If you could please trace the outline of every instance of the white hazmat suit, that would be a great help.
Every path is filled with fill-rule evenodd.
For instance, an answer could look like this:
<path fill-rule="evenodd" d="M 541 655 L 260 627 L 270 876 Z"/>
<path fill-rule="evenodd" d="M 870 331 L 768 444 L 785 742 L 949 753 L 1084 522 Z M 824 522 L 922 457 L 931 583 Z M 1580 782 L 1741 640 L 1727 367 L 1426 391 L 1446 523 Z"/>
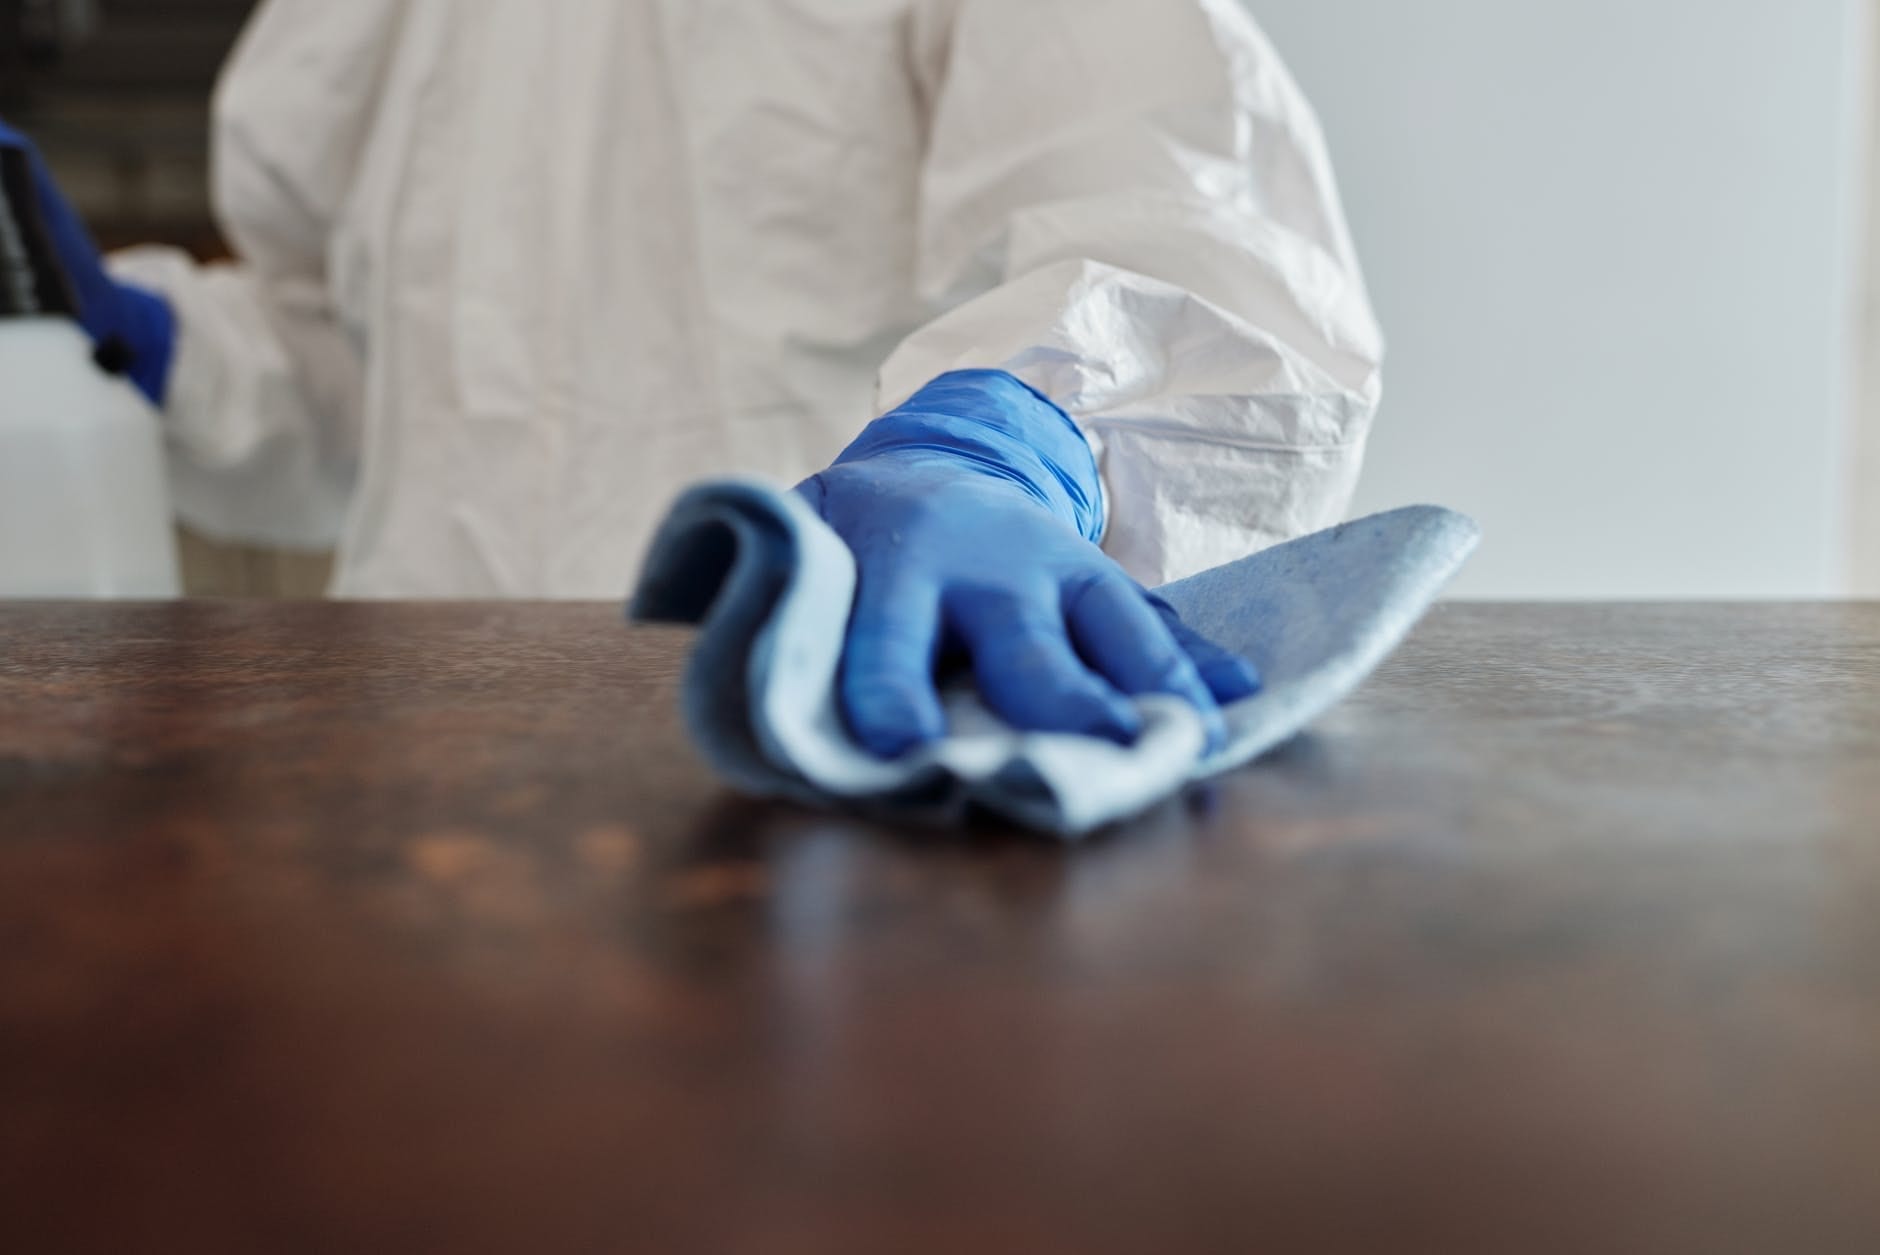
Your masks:
<path fill-rule="evenodd" d="M 1010 369 L 1073 415 L 1097 449 L 1108 501 L 1107 551 L 1153 586 L 1336 521 L 1346 509 L 1379 393 L 1380 345 L 1314 114 L 1238 0 L 266 0 L 242 38 L 215 98 L 214 201 L 240 262 L 200 267 L 174 251 L 141 249 L 114 259 L 117 275 L 163 291 L 178 309 L 180 334 L 167 405 L 179 511 L 210 535 L 293 546 L 339 545 L 338 595 L 615 597 L 625 593 L 658 515 L 687 481 L 737 471 L 791 481 L 824 467 L 871 418 L 955 367 Z"/>

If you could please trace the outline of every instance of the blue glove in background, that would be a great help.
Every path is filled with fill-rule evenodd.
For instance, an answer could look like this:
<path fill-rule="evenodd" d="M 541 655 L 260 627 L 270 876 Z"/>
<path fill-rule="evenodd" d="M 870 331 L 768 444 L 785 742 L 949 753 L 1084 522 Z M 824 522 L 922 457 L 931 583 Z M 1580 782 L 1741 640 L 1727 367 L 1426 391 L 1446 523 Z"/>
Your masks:
<path fill-rule="evenodd" d="M 1143 589 L 1097 546 L 1102 527 L 1099 471 L 1090 448 L 1068 414 L 1013 376 L 1001 371 L 963 371 L 944 375 L 868 428 L 831 466 L 796 489 L 851 548 L 860 578 L 839 680 L 840 703 L 853 733 L 872 753 L 891 758 L 944 736 L 947 728 L 933 673 L 942 651 L 962 651 L 969 657 L 981 695 L 990 708 L 1018 729 L 1088 734 L 1127 744 L 1143 726 L 1128 697 L 1169 693 L 1201 710 L 1217 745 L 1225 733 L 1218 706 L 1260 691 L 1255 668 L 1186 628 L 1169 607 Z"/>
<path fill-rule="evenodd" d="M 0 120 L 0 153 L 23 164 L 27 171 L 34 219 L 70 286 L 78 320 L 94 344 L 99 365 L 112 373 L 124 374 L 158 408 L 164 403 L 177 333 L 175 313 L 165 298 L 133 285 L 117 282 L 106 273 L 100 254 L 85 227 L 57 187 L 34 145 L 27 137 Z"/>

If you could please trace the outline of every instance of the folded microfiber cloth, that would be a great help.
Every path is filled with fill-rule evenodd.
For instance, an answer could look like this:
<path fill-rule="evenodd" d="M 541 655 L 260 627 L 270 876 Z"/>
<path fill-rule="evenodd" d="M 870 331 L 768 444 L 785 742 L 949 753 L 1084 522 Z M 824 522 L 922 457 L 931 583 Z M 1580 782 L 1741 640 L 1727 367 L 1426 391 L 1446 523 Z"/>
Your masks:
<path fill-rule="evenodd" d="M 855 565 L 844 542 L 796 495 L 754 480 L 703 483 L 680 497 L 656 537 L 628 613 L 639 621 L 703 625 L 681 689 L 689 729 L 711 764 L 736 787 L 757 795 L 848 806 L 903 819 L 952 823 L 974 804 L 1036 829 L 1072 837 L 1134 815 L 1194 781 L 1244 765 L 1292 737 L 1359 685 L 1404 637 L 1476 546 L 1480 531 L 1468 518 L 1436 507 L 1412 507 L 1366 518 L 1282 545 L 1157 590 L 1191 627 L 1255 663 L 1265 682 L 1260 694 L 1226 707 L 1227 744 L 1208 756 L 1202 722 L 1184 702 L 1162 697 L 1138 699 L 1147 727 L 1135 745 L 1126 747 L 1086 736 L 1015 731 L 985 708 L 964 676 L 944 691 L 950 733 L 941 741 L 893 762 L 873 758 L 849 736 L 838 708 L 837 675 L 856 583 Z"/>

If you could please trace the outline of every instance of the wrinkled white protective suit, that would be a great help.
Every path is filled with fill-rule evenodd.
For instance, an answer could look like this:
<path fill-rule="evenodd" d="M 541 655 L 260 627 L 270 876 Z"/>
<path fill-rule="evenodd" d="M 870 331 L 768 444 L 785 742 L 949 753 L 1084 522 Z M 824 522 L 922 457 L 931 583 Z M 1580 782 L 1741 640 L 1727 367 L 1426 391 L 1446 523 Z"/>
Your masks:
<path fill-rule="evenodd" d="M 177 253 L 146 249 L 117 259 L 118 272 L 167 292 L 183 326 L 169 404 L 181 513 L 210 534 L 290 545 L 341 544 L 336 593 L 366 596 L 619 596 L 626 590 L 657 517 L 688 480 L 751 471 L 790 481 L 824 467 L 869 419 L 952 367 L 1006 367 L 1049 395 L 1084 425 L 1100 455 L 1109 500 L 1108 550 L 1142 581 L 1158 584 L 1336 521 L 1348 504 L 1377 396 L 1381 349 L 1313 113 L 1238 0 L 267 0 L 242 39 L 215 102 L 215 199 L 241 264 L 199 268 Z"/>

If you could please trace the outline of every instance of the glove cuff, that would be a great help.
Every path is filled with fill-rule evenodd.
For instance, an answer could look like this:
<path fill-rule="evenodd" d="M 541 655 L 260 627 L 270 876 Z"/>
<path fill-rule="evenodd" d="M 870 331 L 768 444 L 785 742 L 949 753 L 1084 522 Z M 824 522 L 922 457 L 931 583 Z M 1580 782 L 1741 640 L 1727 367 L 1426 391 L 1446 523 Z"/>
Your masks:
<path fill-rule="evenodd" d="M 976 471 L 1013 481 L 1094 544 L 1101 539 L 1103 523 L 1100 472 L 1088 441 L 1069 415 L 1045 396 L 1006 371 L 965 369 L 940 376 L 895 410 L 870 424 L 837 460 L 836 465 L 896 454 L 951 457 Z"/>
<path fill-rule="evenodd" d="M 159 410 L 165 404 L 177 337 L 177 316 L 166 297 L 128 283 L 108 280 L 104 300 L 94 302 L 82 311 L 81 321 L 97 347 L 93 358 L 102 370 L 126 377 Z"/>

